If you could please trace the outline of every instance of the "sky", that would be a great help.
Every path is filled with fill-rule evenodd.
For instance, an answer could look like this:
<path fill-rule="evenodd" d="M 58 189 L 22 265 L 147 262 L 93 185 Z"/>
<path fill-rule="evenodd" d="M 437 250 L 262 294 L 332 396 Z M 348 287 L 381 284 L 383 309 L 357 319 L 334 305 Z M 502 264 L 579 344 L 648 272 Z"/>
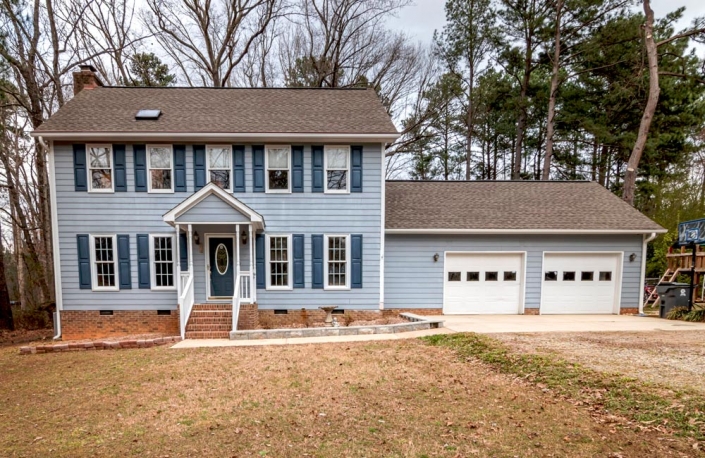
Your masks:
<path fill-rule="evenodd" d="M 406 7 L 399 12 L 398 17 L 391 19 L 389 24 L 392 28 L 405 31 L 411 36 L 424 43 L 429 43 L 435 30 L 441 30 L 445 22 L 444 0 L 414 0 L 414 4 Z M 705 16 L 705 0 L 652 0 L 652 8 L 657 19 L 681 6 L 687 7 L 683 19 L 678 25 L 678 30 L 689 26 L 695 17 Z M 705 47 L 698 47 L 704 52 L 700 53 L 705 55 Z M 641 3 L 637 8 L 641 11 Z"/>

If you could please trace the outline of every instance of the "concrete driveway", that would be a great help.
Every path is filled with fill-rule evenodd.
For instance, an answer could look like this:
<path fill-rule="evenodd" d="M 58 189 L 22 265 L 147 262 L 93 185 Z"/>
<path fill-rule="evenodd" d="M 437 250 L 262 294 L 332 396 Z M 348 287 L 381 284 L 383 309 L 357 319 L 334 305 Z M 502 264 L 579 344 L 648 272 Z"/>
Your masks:
<path fill-rule="evenodd" d="M 680 331 L 705 330 L 705 323 L 696 323 L 661 319 L 653 317 L 644 317 L 624 315 L 446 315 L 439 317 L 445 321 L 444 325 L 447 329 L 457 332 L 498 333 L 568 332 L 617 331 Z"/>

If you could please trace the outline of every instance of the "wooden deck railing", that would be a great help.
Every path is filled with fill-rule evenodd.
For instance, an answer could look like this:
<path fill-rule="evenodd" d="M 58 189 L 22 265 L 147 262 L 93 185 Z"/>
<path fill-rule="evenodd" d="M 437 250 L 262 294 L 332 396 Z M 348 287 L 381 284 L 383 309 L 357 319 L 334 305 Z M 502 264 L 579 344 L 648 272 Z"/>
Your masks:
<path fill-rule="evenodd" d="M 692 267 L 692 251 L 684 247 L 677 251 L 672 251 L 667 254 L 667 260 L 668 270 L 672 271 L 683 270 L 690 270 Z M 705 271 L 705 248 L 698 246 L 697 248 L 695 264 L 696 271 Z"/>

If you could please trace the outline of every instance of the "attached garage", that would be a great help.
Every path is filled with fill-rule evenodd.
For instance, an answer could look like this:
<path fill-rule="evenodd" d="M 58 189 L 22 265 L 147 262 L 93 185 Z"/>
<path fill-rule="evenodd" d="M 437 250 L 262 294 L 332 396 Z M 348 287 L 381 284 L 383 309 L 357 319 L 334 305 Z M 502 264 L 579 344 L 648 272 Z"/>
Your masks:
<path fill-rule="evenodd" d="M 544 257 L 543 279 L 540 310 L 540 314 L 607 314 L 618 313 L 622 271 L 622 253 L 565 253 L 545 252 Z"/>
<path fill-rule="evenodd" d="M 467 252 L 455 253 L 446 253 L 445 262 L 446 270 L 445 277 L 443 314 L 520 314 L 523 304 L 524 254 L 495 252 L 491 253 L 477 253 Z"/>

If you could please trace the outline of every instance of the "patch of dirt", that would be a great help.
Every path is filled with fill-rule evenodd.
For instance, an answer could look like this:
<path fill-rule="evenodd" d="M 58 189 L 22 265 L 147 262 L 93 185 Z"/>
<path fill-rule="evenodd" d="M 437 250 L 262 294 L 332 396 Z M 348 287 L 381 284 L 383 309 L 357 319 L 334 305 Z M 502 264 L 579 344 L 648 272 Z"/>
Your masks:
<path fill-rule="evenodd" d="M 9 346 L 32 342 L 51 343 L 53 336 L 53 329 L 49 329 L 26 330 L 20 330 L 10 331 L 0 330 L 0 346 Z"/>
<path fill-rule="evenodd" d="M 118 342 L 130 340 L 139 340 L 154 339 L 162 337 L 167 337 L 167 335 L 159 333 L 146 333 L 144 334 L 135 334 L 120 336 L 115 336 L 100 338 L 83 339 L 73 340 L 64 340 L 62 339 L 60 343 L 86 343 L 99 341 L 104 342 Z M 170 335 L 168 337 L 172 337 Z"/>
<path fill-rule="evenodd" d="M 641 380 L 662 385 L 676 390 L 691 389 L 705 394 L 705 331 L 656 331 L 654 332 L 611 332 L 565 333 L 499 334 L 492 335 L 513 348 L 526 352 L 556 354 L 568 360 L 602 372 L 618 373 Z"/>
<path fill-rule="evenodd" d="M 595 419 L 585 407 L 576 406 L 525 381 L 503 375 L 474 359 L 461 359 L 450 349 L 430 346 L 418 340 L 405 340 L 314 345 L 208 348 L 174 350 L 163 347 L 115 352 L 80 352 L 18 357 L 12 348 L 0 350 L 0 456 L 145 457 L 236 456 L 240 457 L 277 456 L 358 457 L 362 456 L 455 457 L 487 456 L 556 457 L 643 457 L 700 456 L 690 441 L 657 431 L 646 433 L 608 419 Z"/>
<path fill-rule="evenodd" d="M 387 317 L 374 320 L 362 321 L 364 320 L 357 321 L 353 321 L 347 324 L 341 319 L 337 319 L 339 327 L 358 326 L 389 325 L 394 324 L 409 323 L 409 321 L 403 318 L 397 317 Z M 260 325 L 257 329 L 290 329 L 309 328 L 326 327 L 325 322 L 313 322 L 306 325 L 302 323 L 295 323 L 279 326 L 265 327 Z"/>

